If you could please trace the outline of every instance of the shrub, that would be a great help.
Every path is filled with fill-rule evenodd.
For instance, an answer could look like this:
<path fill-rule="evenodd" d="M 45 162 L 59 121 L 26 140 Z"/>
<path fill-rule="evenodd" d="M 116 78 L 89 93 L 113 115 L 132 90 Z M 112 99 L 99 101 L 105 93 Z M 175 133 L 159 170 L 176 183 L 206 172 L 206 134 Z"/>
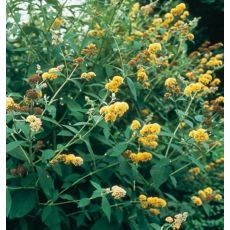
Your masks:
<path fill-rule="evenodd" d="M 195 51 L 188 53 L 186 45 L 194 40 L 193 30 L 197 24 L 198 19 L 190 17 L 184 3 L 176 4 L 172 1 L 168 1 L 163 5 L 156 2 L 143 6 L 132 1 L 87 1 L 81 5 L 62 3 L 56 0 L 30 1 L 7 0 L 7 96 L 6 100 L 7 146 L 7 220 L 10 229 L 120 229 L 178 229 L 183 225 L 184 229 L 223 229 L 223 181 L 223 162 L 222 143 L 223 109 L 224 97 L 217 91 L 220 80 L 214 71 L 223 68 L 222 54 L 218 51 L 222 43 L 212 44 L 205 42 Z M 24 11 L 28 12 L 28 21 L 22 22 Z"/>

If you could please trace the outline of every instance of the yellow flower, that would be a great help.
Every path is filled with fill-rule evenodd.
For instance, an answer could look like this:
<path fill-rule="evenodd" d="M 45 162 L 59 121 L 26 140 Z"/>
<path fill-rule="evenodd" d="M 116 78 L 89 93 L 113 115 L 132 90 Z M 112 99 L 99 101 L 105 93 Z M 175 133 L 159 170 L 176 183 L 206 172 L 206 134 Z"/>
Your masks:
<path fill-rule="evenodd" d="M 170 216 L 169 216 L 165 218 L 165 221 L 169 223 L 172 223 L 174 221 L 172 217 Z"/>
<path fill-rule="evenodd" d="M 110 195 L 112 195 L 114 199 L 118 199 L 122 198 L 126 196 L 126 191 L 122 188 L 116 185 L 111 188 L 112 194 Z"/>
<path fill-rule="evenodd" d="M 86 79 L 88 81 L 97 76 L 96 75 L 94 72 L 85 72 L 81 74 L 81 78 L 84 79 Z"/>
<path fill-rule="evenodd" d="M 140 9 L 140 3 L 135 3 L 132 7 L 130 13 L 129 12 L 129 17 L 134 18 L 135 18 L 137 14 Z"/>
<path fill-rule="evenodd" d="M 166 78 L 165 84 L 166 88 L 170 89 L 171 88 L 175 88 L 176 85 L 177 87 L 177 80 L 174 78 L 168 78 L 167 80 Z"/>
<path fill-rule="evenodd" d="M 214 87 L 218 86 L 221 82 L 219 78 L 215 78 L 210 84 L 213 88 Z"/>
<path fill-rule="evenodd" d="M 184 122 L 180 122 L 179 125 L 180 130 L 181 129 L 185 127 L 186 125 L 186 123 Z"/>
<path fill-rule="evenodd" d="M 164 208 L 167 204 L 167 203 L 164 199 L 156 197 L 151 197 L 147 198 L 148 205 L 156 207 L 160 207 Z"/>
<path fill-rule="evenodd" d="M 205 129 L 199 128 L 201 129 L 194 130 L 189 133 L 189 137 L 195 138 L 193 139 L 198 143 L 205 141 L 207 141 L 209 138 L 209 136 Z"/>
<path fill-rule="evenodd" d="M 199 190 L 198 193 L 199 197 L 203 200 L 206 200 L 207 196 L 205 192 L 203 190 Z"/>
<path fill-rule="evenodd" d="M 140 67 L 137 72 L 137 80 L 140 81 L 147 81 L 148 80 L 148 76 L 145 71 L 142 67 Z"/>
<path fill-rule="evenodd" d="M 26 118 L 26 122 L 30 123 L 30 127 L 32 132 L 38 132 L 40 129 L 42 125 L 42 123 L 41 119 L 36 117 L 37 116 L 31 115 L 30 115 Z"/>
<path fill-rule="evenodd" d="M 215 202 L 216 201 L 218 201 L 222 200 L 222 196 L 220 194 L 216 194 L 214 197 Z"/>
<path fill-rule="evenodd" d="M 211 75 L 206 73 L 207 74 L 203 74 L 199 76 L 199 82 L 203 84 L 204 85 L 205 85 L 209 84 L 212 80 L 212 76 Z"/>
<path fill-rule="evenodd" d="M 157 53 L 156 52 L 161 50 L 162 48 L 160 43 L 152 43 L 154 44 L 150 44 L 148 48 L 148 52 L 151 54 Z"/>
<path fill-rule="evenodd" d="M 155 208 L 151 208 L 148 210 L 152 213 L 150 214 L 156 215 L 160 215 L 160 210 Z"/>
<path fill-rule="evenodd" d="M 76 166 L 79 166 L 83 164 L 83 159 L 80 157 L 76 156 L 73 154 L 60 154 L 56 156 L 50 161 L 50 164 L 55 164 L 61 161 L 65 164 L 68 165 L 72 164 Z"/>
<path fill-rule="evenodd" d="M 135 163 L 146 162 L 151 160 L 152 158 L 152 154 L 148 152 L 138 152 L 137 154 L 135 153 L 131 153 L 129 156 L 129 157 L 131 160 L 132 161 Z"/>
<path fill-rule="evenodd" d="M 141 135 L 154 134 L 159 134 L 161 129 L 160 125 L 156 123 L 152 124 L 150 124 L 144 125 L 142 129 L 141 128 L 140 133 Z"/>
<path fill-rule="evenodd" d="M 114 93 L 118 92 L 118 87 L 119 89 L 120 85 L 122 85 L 124 80 L 121 76 L 114 76 L 112 80 L 110 80 L 110 82 L 105 85 L 105 88 L 111 92 Z"/>
<path fill-rule="evenodd" d="M 103 106 L 100 110 L 100 114 L 103 114 L 106 122 L 110 122 L 108 121 L 114 122 L 118 117 L 122 117 L 124 114 L 129 108 L 128 104 L 125 102 L 116 102 L 108 106 Z"/>
<path fill-rule="evenodd" d="M 14 100 L 10 97 L 6 97 L 6 109 L 7 111 L 11 109 L 14 109 L 15 105 L 15 104 Z"/>
<path fill-rule="evenodd" d="M 144 195 L 142 193 L 139 197 L 139 201 L 146 201 L 147 199 L 148 198 Z"/>
<path fill-rule="evenodd" d="M 189 12 L 188 11 L 184 11 L 184 13 L 179 17 L 183 20 L 184 20 L 189 16 Z"/>
<path fill-rule="evenodd" d="M 187 36 L 188 40 L 194 40 L 194 35 L 191 33 L 190 32 Z"/>
<path fill-rule="evenodd" d="M 190 85 L 186 86 L 184 90 L 184 94 L 187 96 L 189 96 L 193 93 L 199 92 L 199 91 L 203 90 L 204 85 L 202 83 L 198 82 L 199 83 L 191 83 Z"/>
<path fill-rule="evenodd" d="M 220 96 L 214 100 L 216 101 L 214 102 L 219 103 L 224 103 L 224 97 L 222 96 Z"/>
<path fill-rule="evenodd" d="M 64 23 L 64 19 L 60 18 L 56 18 L 52 25 L 52 28 L 55 29 L 59 29 Z"/>
<path fill-rule="evenodd" d="M 196 196 L 192 196 L 191 201 L 192 199 L 192 201 L 195 205 L 200 206 L 204 203 L 202 201 L 200 198 Z"/>
<path fill-rule="evenodd" d="M 194 174 L 192 175 L 196 175 L 200 174 L 200 168 L 198 167 L 193 167 L 195 168 L 191 168 L 189 171 L 189 173 Z"/>
<path fill-rule="evenodd" d="M 209 67 L 213 67 L 213 68 L 217 67 L 222 66 L 223 62 L 217 58 L 215 57 L 211 57 L 211 59 L 205 64 Z"/>
<path fill-rule="evenodd" d="M 172 8 L 170 12 L 175 16 L 182 14 L 185 9 L 186 9 L 186 5 L 183 3 L 181 3 L 174 8 Z"/>
<path fill-rule="evenodd" d="M 137 120 L 133 120 L 131 124 L 131 128 L 130 126 L 131 130 L 135 130 L 140 128 L 141 126 L 140 122 Z"/>
<path fill-rule="evenodd" d="M 42 79 L 45 80 L 53 80 L 57 78 L 58 76 L 58 72 L 62 70 L 59 68 L 52 68 L 47 71 L 49 72 L 44 72 L 42 75 Z"/>
<path fill-rule="evenodd" d="M 213 193 L 213 189 L 209 187 L 206 188 L 202 191 L 204 191 L 206 195 L 211 195 Z"/>

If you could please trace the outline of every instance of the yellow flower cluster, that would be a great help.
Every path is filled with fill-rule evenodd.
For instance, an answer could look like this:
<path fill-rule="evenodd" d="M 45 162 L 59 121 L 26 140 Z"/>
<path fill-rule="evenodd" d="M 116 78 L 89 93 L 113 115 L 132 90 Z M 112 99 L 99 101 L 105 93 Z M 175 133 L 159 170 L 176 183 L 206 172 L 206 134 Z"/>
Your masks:
<path fill-rule="evenodd" d="M 222 66 L 223 63 L 222 60 L 220 60 L 222 57 L 222 55 L 216 55 L 215 57 L 211 57 L 210 60 L 205 64 L 209 67 L 212 67 L 213 68 L 217 67 Z"/>
<path fill-rule="evenodd" d="M 193 130 L 189 133 L 189 137 L 195 138 L 193 139 L 198 143 L 202 143 L 200 142 L 207 141 L 209 138 L 209 136 L 205 129 L 199 128 L 201 129 Z"/>
<path fill-rule="evenodd" d="M 140 131 L 141 138 L 140 136 L 138 140 L 143 146 L 154 148 L 156 148 L 158 145 L 159 144 L 155 141 L 158 139 L 158 135 L 160 132 L 161 128 L 159 124 L 155 123 L 153 124 L 148 124 L 144 125 Z"/>
<path fill-rule="evenodd" d="M 114 199 L 120 199 L 126 196 L 126 192 L 122 187 L 115 185 L 116 186 L 112 186 L 110 190 L 110 188 L 106 188 L 105 190 L 106 194 L 112 193 L 111 194 Z"/>
<path fill-rule="evenodd" d="M 154 44 L 150 44 L 148 48 L 148 52 L 151 54 L 155 54 L 156 52 L 161 50 L 162 48 L 160 43 L 152 43 Z"/>
<path fill-rule="evenodd" d="M 215 103 L 224 103 L 224 97 L 223 96 L 219 96 L 219 97 L 215 99 Z"/>
<path fill-rule="evenodd" d="M 215 87 L 217 87 L 221 82 L 222 81 L 218 78 L 217 78 L 213 79 L 213 80 L 210 84 L 210 86 Z"/>
<path fill-rule="evenodd" d="M 180 213 L 174 216 L 174 218 L 173 218 L 170 216 L 166 217 L 165 220 L 167 223 L 171 224 L 171 226 L 173 230 L 177 230 L 181 228 L 182 223 L 186 221 L 188 216 L 188 213 L 186 212 L 182 213 Z"/>
<path fill-rule="evenodd" d="M 189 173 L 195 175 L 195 176 L 199 174 L 200 174 L 201 171 L 199 167 L 195 167 L 190 169 L 189 168 Z"/>
<path fill-rule="evenodd" d="M 195 93 L 199 92 L 203 90 L 204 86 L 202 83 L 198 82 L 199 83 L 192 83 L 189 85 L 185 87 L 184 92 L 184 93 L 187 97 L 194 93 Z"/>
<path fill-rule="evenodd" d="M 33 115 L 29 115 L 26 119 L 26 123 L 27 121 L 30 125 L 31 131 L 34 132 L 38 132 L 40 129 L 42 125 L 42 123 L 41 119 L 36 117 L 36 116 Z"/>
<path fill-rule="evenodd" d="M 132 7 L 130 12 L 129 15 L 130 18 L 135 18 L 137 14 L 140 9 L 140 3 L 135 3 Z"/>
<path fill-rule="evenodd" d="M 167 90 L 171 90 L 176 93 L 179 93 L 180 89 L 177 83 L 177 80 L 174 78 L 168 78 L 167 80 L 166 78 L 165 85 L 165 86 Z"/>
<path fill-rule="evenodd" d="M 83 164 L 83 159 L 80 157 L 76 156 L 73 154 L 60 154 L 56 156 L 50 161 L 50 164 L 55 164 L 59 162 L 62 162 L 67 165 L 73 164 L 75 166 L 79 166 Z"/>
<path fill-rule="evenodd" d="M 198 193 L 199 196 L 192 196 L 191 201 L 192 199 L 192 201 L 195 205 L 200 206 L 204 203 L 202 202 L 214 201 L 212 200 L 217 201 L 223 200 L 222 199 L 222 198 L 221 194 L 216 193 L 211 187 L 208 187 L 202 190 L 199 190 Z"/>
<path fill-rule="evenodd" d="M 114 122 L 118 117 L 122 117 L 124 114 L 129 108 L 128 104 L 125 102 L 116 102 L 112 104 L 107 106 L 103 106 L 100 110 L 100 114 L 103 114 L 106 122 Z"/>
<path fill-rule="evenodd" d="M 197 196 L 192 196 L 191 199 L 193 204 L 195 204 L 197 206 L 201 206 L 203 203 L 201 199 Z"/>
<path fill-rule="evenodd" d="M 49 69 L 48 72 L 44 72 L 42 75 L 42 79 L 45 80 L 53 80 L 57 78 L 58 76 L 58 72 L 62 71 L 63 66 L 59 66 L 59 67 Z"/>
<path fill-rule="evenodd" d="M 149 208 L 149 211 L 154 215 L 159 215 L 160 213 L 160 208 L 162 208 L 166 207 L 167 203 L 164 199 L 157 197 L 148 197 L 142 194 L 139 197 L 140 204 L 141 208 L 145 209 Z"/>
<path fill-rule="evenodd" d="M 88 81 L 97 76 L 96 75 L 94 72 L 85 72 L 81 74 L 81 78 L 84 79 L 86 79 Z"/>
<path fill-rule="evenodd" d="M 105 30 L 101 28 L 99 24 L 96 24 L 94 27 L 94 29 L 89 31 L 88 34 L 89 36 L 94 37 L 101 37 L 105 35 Z"/>
<path fill-rule="evenodd" d="M 140 128 L 141 126 L 140 122 L 137 120 L 133 120 L 130 127 L 132 129 L 130 130 L 135 130 Z"/>
<path fill-rule="evenodd" d="M 143 67 L 139 67 L 138 71 L 137 72 L 137 80 L 140 81 L 147 81 L 148 80 L 148 76 L 145 71 Z"/>
<path fill-rule="evenodd" d="M 81 54 L 90 55 L 95 55 L 97 52 L 97 48 L 95 44 L 91 43 L 87 45 L 86 48 L 84 48 L 81 52 Z"/>
<path fill-rule="evenodd" d="M 60 18 L 56 18 L 52 25 L 52 29 L 59 29 L 64 23 L 64 19 Z"/>
<path fill-rule="evenodd" d="M 106 84 L 105 87 L 106 89 L 113 93 L 119 92 L 118 91 L 119 87 L 123 84 L 124 79 L 120 76 L 114 76 L 112 80 L 108 81 L 110 82 Z"/>
<path fill-rule="evenodd" d="M 206 165 L 205 168 L 208 172 L 209 171 L 215 168 L 224 163 L 224 157 L 222 157 Z"/>
<path fill-rule="evenodd" d="M 212 81 L 212 77 L 211 74 L 206 73 L 199 76 L 199 82 L 203 84 L 203 85 L 207 85 Z"/>
<path fill-rule="evenodd" d="M 130 158 L 132 162 L 136 163 L 140 163 L 150 161 L 152 158 L 152 154 L 148 152 L 143 152 L 133 153 L 131 152 L 128 157 L 129 157 L 129 160 Z"/>
<path fill-rule="evenodd" d="M 170 14 L 173 14 L 175 16 L 181 15 L 184 11 L 186 9 L 186 5 L 183 3 L 178 4 L 175 8 L 172 8 L 170 12 L 172 13 Z"/>
<path fill-rule="evenodd" d="M 174 88 L 177 84 L 177 80 L 174 78 L 168 78 L 167 80 L 166 78 L 165 84 L 166 88 Z"/>
<path fill-rule="evenodd" d="M 146 5 L 141 7 L 141 11 L 142 11 L 144 16 L 148 16 L 153 10 L 154 8 L 153 4 L 148 4 Z"/>
<path fill-rule="evenodd" d="M 16 108 L 18 108 L 18 104 L 15 103 L 13 99 L 14 98 L 8 97 L 6 97 L 6 110 L 9 111 L 7 110 L 12 110 Z"/>

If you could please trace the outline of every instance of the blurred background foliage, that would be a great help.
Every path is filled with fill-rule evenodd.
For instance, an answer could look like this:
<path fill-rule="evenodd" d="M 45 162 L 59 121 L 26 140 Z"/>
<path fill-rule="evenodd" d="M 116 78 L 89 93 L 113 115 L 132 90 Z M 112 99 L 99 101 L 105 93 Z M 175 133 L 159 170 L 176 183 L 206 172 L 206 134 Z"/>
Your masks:
<path fill-rule="evenodd" d="M 190 14 L 194 17 L 200 17 L 201 19 L 199 23 L 199 25 L 196 29 L 195 33 L 196 37 L 196 41 L 195 45 L 196 47 L 200 45 L 203 41 L 207 40 L 211 42 L 212 43 L 219 42 L 223 42 L 224 40 L 224 0 L 184 0 L 185 4 L 188 6 Z M 146 0 L 140 0 L 140 3 L 144 5 L 149 3 L 152 1 Z M 159 0 L 159 2 L 164 2 L 164 0 Z M 175 3 L 176 5 L 176 0 Z"/>

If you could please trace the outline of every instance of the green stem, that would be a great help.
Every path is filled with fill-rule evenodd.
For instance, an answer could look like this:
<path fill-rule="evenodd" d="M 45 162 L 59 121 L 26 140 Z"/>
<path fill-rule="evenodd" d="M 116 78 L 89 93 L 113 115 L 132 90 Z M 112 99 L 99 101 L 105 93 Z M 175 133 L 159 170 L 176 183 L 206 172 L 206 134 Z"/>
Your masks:
<path fill-rule="evenodd" d="M 186 168 L 192 164 L 194 163 L 192 162 L 189 163 L 176 170 L 169 175 L 172 176 L 177 173 Z M 202 155 L 197 158 L 196 159 L 196 160 L 200 160 L 202 158 L 208 153 L 214 149 L 217 145 L 213 145 L 215 146 L 212 146 L 209 150 L 204 153 L 204 155 Z"/>
<path fill-rule="evenodd" d="M 29 156 L 28 156 L 26 152 L 20 144 L 19 146 L 20 148 L 25 156 L 25 157 L 27 160 L 30 165 L 31 163 L 31 161 Z M 17 141 L 16 137 L 12 134 L 11 135 L 15 141 Z"/>
<path fill-rule="evenodd" d="M 42 117 L 47 109 L 47 107 L 53 103 L 56 97 L 59 93 L 61 90 L 71 78 L 78 66 L 79 65 L 76 65 L 72 72 L 66 79 L 58 89 L 53 96 L 44 110 L 41 116 Z"/>
<path fill-rule="evenodd" d="M 69 186 L 58 193 L 57 196 L 58 197 L 62 194 L 68 190 L 72 187 L 74 186 L 83 180 L 89 177 L 105 170 L 112 167 L 119 165 L 118 161 L 117 163 L 114 163 L 107 166 L 103 168 L 95 170 L 96 171 L 91 172 L 80 178 L 73 183 Z M 48 204 L 53 203 L 50 199 L 47 203 Z"/>
<path fill-rule="evenodd" d="M 171 146 L 171 144 L 176 135 L 177 132 L 180 126 L 180 121 L 175 129 L 173 134 L 172 137 L 171 137 L 169 142 L 167 148 L 165 155 L 165 157 L 167 157 Z M 188 112 L 194 99 L 196 95 L 196 94 L 193 96 L 192 96 L 190 101 L 184 113 L 184 119 L 188 114 Z"/>

